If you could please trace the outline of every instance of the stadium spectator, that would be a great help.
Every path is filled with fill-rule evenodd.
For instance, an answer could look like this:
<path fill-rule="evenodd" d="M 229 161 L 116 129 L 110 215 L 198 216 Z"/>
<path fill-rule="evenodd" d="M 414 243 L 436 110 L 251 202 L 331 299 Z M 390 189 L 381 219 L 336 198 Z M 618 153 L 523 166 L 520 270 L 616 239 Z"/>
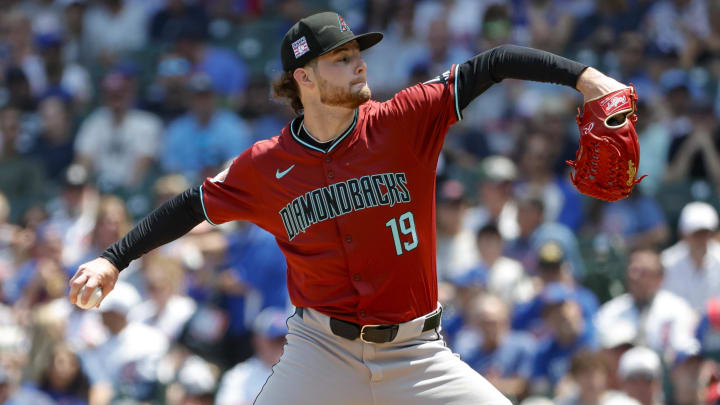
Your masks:
<path fill-rule="evenodd" d="M 153 254 L 144 261 L 142 271 L 144 290 L 148 299 L 130 311 L 128 317 L 130 321 L 144 323 L 163 332 L 170 341 L 175 341 L 179 336 L 185 324 L 196 310 L 196 302 L 182 293 L 181 288 L 183 283 L 184 271 L 179 261 L 169 257 L 164 257 L 159 254 Z"/>
<path fill-rule="evenodd" d="M 154 41 L 166 43 L 171 42 L 175 37 L 184 24 L 192 24 L 197 26 L 204 27 L 208 25 L 208 18 L 204 7 L 189 2 L 185 0 L 170 0 L 166 2 L 165 7 L 157 11 L 153 16 L 149 25 L 149 32 L 150 38 Z"/>
<path fill-rule="evenodd" d="M 90 169 L 103 192 L 129 190 L 140 186 L 149 170 L 158 150 L 162 128 L 160 120 L 152 114 L 132 108 L 136 90 L 133 80 L 125 73 L 116 71 L 105 76 L 102 83 L 105 105 L 92 112 L 82 123 L 77 136 L 75 147 L 77 161 Z"/>
<path fill-rule="evenodd" d="M 479 285 L 491 292 L 498 295 L 504 300 L 512 305 L 530 300 L 535 295 L 535 289 L 531 279 L 526 274 L 520 263 L 503 255 L 503 247 L 504 243 L 498 229 L 492 223 L 482 227 L 477 234 L 477 247 L 479 255 L 482 259 L 479 265 L 473 267 L 464 274 L 452 280 L 454 284 L 464 286 Z"/>
<path fill-rule="evenodd" d="M 544 221 L 545 207 L 541 196 L 535 192 L 517 197 L 517 220 L 519 228 L 519 236 L 506 244 L 506 252 L 507 256 L 521 262 L 527 273 L 533 275 L 537 274 L 537 250 L 548 241 L 554 241 L 561 246 L 563 254 L 567 260 L 572 274 L 578 280 L 582 279 L 585 272 L 585 268 L 576 237 L 568 227 L 558 223 Z"/>
<path fill-rule="evenodd" d="M 43 165 L 46 179 L 56 182 L 61 181 L 61 177 L 65 170 L 74 161 L 74 135 L 72 131 L 71 112 L 66 101 L 59 97 L 53 96 L 44 99 L 39 103 L 38 108 L 41 123 L 39 134 L 33 137 L 33 143 L 26 153 Z"/>
<path fill-rule="evenodd" d="M 662 384 L 663 372 L 660 357 L 652 350 L 646 347 L 640 346 L 631 349 L 624 353 L 620 359 L 618 372 L 621 382 L 622 391 L 629 396 L 644 405 L 660 405 L 665 403 L 662 397 Z"/>
<path fill-rule="evenodd" d="M 18 223 L 23 217 L 26 211 L 43 197 L 45 179 L 42 168 L 32 159 L 22 156 L 17 152 L 16 145 L 18 140 L 21 136 L 21 113 L 19 109 L 11 105 L 0 107 L 0 189 L 10 203 L 10 214 L 11 222 Z"/>
<path fill-rule="evenodd" d="M 93 95 L 93 91 L 88 71 L 79 64 L 68 62 L 64 59 L 64 40 L 58 33 L 45 33 L 37 37 L 35 41 L 43 63 L 41 89 L 38 95 L 43 96 L 56 94 L 65 95 L 70 98 L 76 111 L 82 111 L 87 105 Z"/>
<path fill-rule="evenodd" d="M 178 372 L 177 379 L 177 385 L 180 389 L 179 398 L 175 401 L 169 397 L 166 403 L 170 404 L 187 405 L 213 405 L 215 398 L 215 392 L 217 384 L 216 373 L 212 366 L 200 357 L 194 355 L 185 359 Z"/>
<path fill-rule="evenodd" d="M 247 88 L 249 77 L 248 67 L 236 54 L 224 48 L 211 45 L 208 40 L 207 27 L 186 22 L 178 29 L 174 42 L 174 52 L 190 62 L 192 72 L 201 72 L 206 74 L 210 77 L 214 90 L 222 97 L 228 99 L 229 103 L 234 103 L 239 94 Z"/>
<path fill-rule="evenodd" d="M 537 277 L 534 283 L 537 292 L 531 300 L 517 304 L 514 310 L 512 324 L 514 329 L 528 330 L 537 335 L 541 335 L 547 332 L 545 321 L 542 315 L 547 293 L 553 294 L 553 291 L 568 291 L 580 305 L 583 317 L 586 321 L 591 322 L 598 308 L 597 299 L 593 293 L 584 287 L 578 284 L 569 271 L 564 252 L 561 245 L 554 241 L 549 241 L 540 246 L 537 253 Z"/>
<path fill-rule="evenodd" d="M 577 231 L 582 224 L 582 207 L 579 193 L 573 189 L 564 172 L 562 176 L 553 172 L 554 162 L 561 159 L 561 149 L 564 144 L 564 139 L 554 139 L 542 134 L 538 133 L 524 137 L 519 146 L 519 165 L 522 176 L 516 187 L 516 194 L 538 193 L 543 201 L 543 221 L 548 222 L 555 222 Z M 542 125 L 549 125 L 547 122 Z"/>
<path fill-rule="evenodd" d="M 479 259 L 476 247 L 475 236 L 473 232 L 463 226 L 463 221 L 467 208 L 467 203 L 464 186 L 457 180 L 452 179 L 438 185 L 437 208 L 437 264 L 438 280 L 443 281 L 461 276 L 477 264 Z"/>
<path fill-rule="evenodd" d="M 130 310 L 139 304 L 141 298 L 133 286 L 119 281 L 113 290 L 103 301 L 100 308 L 103 323 L 110 334 L 110 338 L 98 347 L 88 349 L 80 354 L 85 372 L 90 379 L 90 400 L 91 404 L 106 405 L 123 398 L 138 401 L 150 401 L 159 396 L 158 375 L 159 362 L 168 350 L 168 341 L 164 334 L 155 328 L 136 322 L 130 322 L 127 317 Z"/>
<path fill-rule="evenodd" d="M 564 377 L 568 371 L 573 354 L 583 349 L 594 349 L 596 345 L 595 336 L 595 331 L 593 323 L 584 319 L 580 305 L 572 291 L 568 287 L 561 284 L 554 284 L 543 290 L 542 297 L 543 303 L 542 316 L 550 332 L 539 342 L 537 352 L 533 362 L 531 378 L 531 393 L 553 395 L 558 384 Z"/>
<path fill-rule="evenodd" d="M 613 330 L 620 325 L 632 325 L 632 343 L 650 348 L 661 354 L 674 350 L 680 343 L 691 339 L 698 316 L 685 300 L 662 288 L 664 270 L 657 252 L 648 249 L 635 251 L 630 257 L 626 273 L 627 293 L 614 298 L 601 306 L 595 318 L 596 327 L 600 330 Z"/>
<path fill-rule="evenodd" d="M 44 372 L 38 385 L 39 389 L 53 399 L 57 404 L 70 405 L 88 405 L 89 397 L 89 379 L 83 372 L 78 355 L 65 343 L 55 345 L 47 367 Z"/>
<path fill-rule="evenodd" d="M 620 392 L 610 390 L 607 383 L 608 365 L 604 363 L 603 359 L 598 353 L 587 350 L 582 350 L 573 355 L 571 362 L 568 376 L 571 382 L 571 386 L 568 393 L 555 398 L 556 404 L 561 405 L 639 405 L 637 401 Z"/>
<path fill-rule="evenodd" d="M 504 240 L 508 241 L 517 237 L 519 232 L 517 221 L 517 206 L 513 198 L 512 189 L 512 184 L 518 176 L 516 165 L 509 158 L 502 156 L 491 156 L 484 159 L 481 163 L 482 177 L 478 192 L 478 197 L 481 202 L 478 206 L 469 208 L 465 222 L 472 230 L 477 230 L 490 223 L 495 224 Z"/>
<path fill-rule="evenodd" d="M 662 252 L 661 259 L 665 272 L 663 283 L 663 288 L 685 299 L 698 313 L 702 312 L 708 299 L 716 296 L 720 290 L 720 243 L 712 237 L 718 226 L 718 213 L 711 205 L 701 202 L 691 202 L 682 209 L 678 223 L 678 232 L 682 239 Z"/>
<path fill-rule="evenodd" d="M 634 250 L 640 248 L 649 248 L 662 246 L 669 237 L 669 228 L 664 214 L 658 202 L 652 197 L 644 195 L 641 189 L 636 191 L 628 197 L 612 204 L 603 204 L 600 228 L 601 232 L 627 250 Z"/>
<path fill-rule="evenodd" d="M 696 61 L 697 57 L 703 50 L 703 44 L 709 37 L 711 32 L 706 0 L 660 0 L 653 5 L 647 17 L 647 34 L 650 38 L 654 47 L 658 52 L 676 54 L 682 66 L 688 67 Z"/>
<path fill-rule="evenodd" d="M 217 101 L 210 77 L 203 74 L 195 74 L 189 81 L 189 112 L 169 124 L 168 128 L 163 137 L 161 161 L 164 170 L 168 172 L 178 172 L 183 174 L 193 183 L 197 183 L 206 177 L 211 177 L 218 173 L 221 166 L 227 161 L 242 153 L 250 144 L 250 129 L 241 118 L 231 112 L 217 106 Z"/>
<path fill-rule="evenodd" d="M 215 405 L 251 405 L 262 388 L 265 382 L 272 372 L 271 368 L 280 360 L 286 340 L 285 336 L 288 331 L 286 323 L 287 315 L 285 311 L 277 308 L 267 308 L 259 314 L 253 323 L 253 346 L 256 354 L 244 362 L 238 364 L 224 374 L 218 389 Z"/>
<path fill-rule="evenodd" d="M 147 44 L 147 33 L 146 26 L 148 18 L 146 11 L 141 2 L 126 0 L 103 0 L 91 4 L 85 16 L 83 31 L 83 40 L 93 61 L 109 67 L 119 61 L 130 52 L 140 50 Z"/>
<path fill-rule="evenodd" d="M 453 348 L 467 364 L 480 373 L 504 394 L 514 399 L 522 399 L 527 393 L 535 348 L 535 340 L 530 334 L 510 330 L 510 315 L 508 306 L 500 297 L 490 294 L 478 294 L 469 303 L 465 310 L 467 321 L 466 325 L 459 331 Z"/>

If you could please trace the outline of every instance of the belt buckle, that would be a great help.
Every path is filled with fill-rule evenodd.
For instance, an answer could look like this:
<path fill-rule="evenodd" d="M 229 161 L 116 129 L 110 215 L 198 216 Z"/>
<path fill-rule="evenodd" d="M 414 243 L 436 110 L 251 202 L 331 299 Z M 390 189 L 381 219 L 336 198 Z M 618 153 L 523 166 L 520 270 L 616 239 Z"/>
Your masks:
<path fill-rule="evenodd" d="M 362 342 L 367 343 L 376 343 L 374 342 L 365 340 L 364 336 L 365 330 L 365 328 L 370 327 L 379 327 L 384 325 L 376 324 L 374 325 L 363 325 L 361 328 L 359 337 Z"/>

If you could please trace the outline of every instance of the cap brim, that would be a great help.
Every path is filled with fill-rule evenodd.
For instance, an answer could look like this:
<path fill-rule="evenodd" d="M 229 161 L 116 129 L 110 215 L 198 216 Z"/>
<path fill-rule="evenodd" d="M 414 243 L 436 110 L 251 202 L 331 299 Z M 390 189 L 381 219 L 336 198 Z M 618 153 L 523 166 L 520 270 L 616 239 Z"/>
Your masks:
<path fill-rule="evenodd" d="M 359 47 L 360 51 L 363 51 L 371 47 L 380 42 L 383 38 L 383 34 L 379 32 L 371 32 L 357 35 L 356 35 L 344 41 L 342 41 L 337 44 L 319 55 L 320 56 L 332 51 L 337 48 L 346 44 L 354 40 L 357 40 Z"/>

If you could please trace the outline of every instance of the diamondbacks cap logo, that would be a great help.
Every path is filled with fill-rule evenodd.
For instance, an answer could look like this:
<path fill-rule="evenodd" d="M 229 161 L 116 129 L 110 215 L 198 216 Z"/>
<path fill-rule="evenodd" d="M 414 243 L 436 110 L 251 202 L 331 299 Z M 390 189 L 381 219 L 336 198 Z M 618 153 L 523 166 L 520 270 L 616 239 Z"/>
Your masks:
<path fill-rule="evenodd" d="M 350 29 L 348 25 L 345 21 L 342 16 L 338 15 L 338 20 L 341 32 L 349 31 Z"/>
<path fill-rule="evenodd" d="M 306 40 L 305 36 L 303 36 L 291 44 L 294 54 L 295 58 L 297 59 L 301 57 L 305 54 L 309 52 L 310 50 Z"/>

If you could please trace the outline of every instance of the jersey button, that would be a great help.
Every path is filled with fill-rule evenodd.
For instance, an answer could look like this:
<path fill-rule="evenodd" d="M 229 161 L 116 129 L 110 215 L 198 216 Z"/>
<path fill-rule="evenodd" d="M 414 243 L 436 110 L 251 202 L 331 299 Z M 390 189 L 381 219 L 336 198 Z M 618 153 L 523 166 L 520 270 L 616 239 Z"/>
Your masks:
<path fill-rule="evenodd" d="M 350 235 L 346 235 L 345 237 L 345 241 L 348 243 L 351 243 L 352 241 L 352 237 Z"/>
<path fill-rule="evenodd" d="M 327 175 L 330 179 L 334 178 L 334 173 L 333 171 L 329 171 Z"/>
<path fill-rule="evenodd" d="M 364 310 L 360 310 L 362 311 L 358 311 L 360 312 L 358 313 L 360 317 L 364 317 L 366 316 L 366 312 Z"/>
<path fill-rule="evenodd" d="M 328 156 L 329 157 L 325 157 L 324 161 L 326 162 L 324 163 L 330 163 L 332 162 L 332 158 Z"/>
<path fill-rule="evenodd" d="M 362 280 L 361 279 L 361 278 L 360 274 L 357 274 L 357 273 L 353 275 L 353 280 L 358 281 Z"/>

